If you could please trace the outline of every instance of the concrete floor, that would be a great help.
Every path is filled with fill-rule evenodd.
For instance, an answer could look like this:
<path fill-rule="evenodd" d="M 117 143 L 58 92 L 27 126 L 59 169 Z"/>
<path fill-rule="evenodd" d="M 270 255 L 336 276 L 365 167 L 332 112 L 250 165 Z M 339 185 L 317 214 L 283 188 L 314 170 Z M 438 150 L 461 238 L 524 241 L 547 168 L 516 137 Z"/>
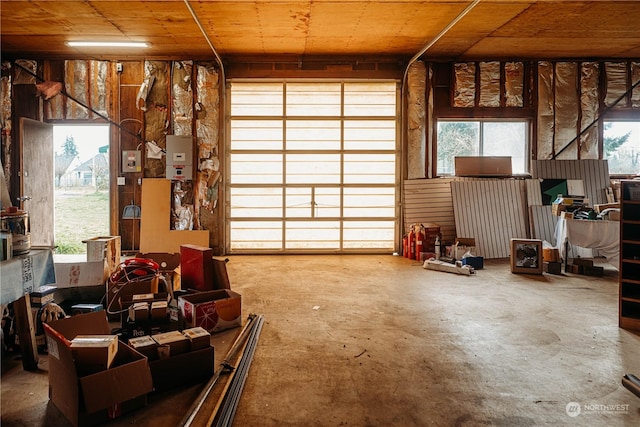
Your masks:
<path fill-rule="evenodd" d="M 529 426 L 547 425 L 640 426 L 640 400 L 620 385 L 624 373 L 640 374 L 640 335 L 618 328 L 618 298 L 617 271 L 609 266 L 603 279 L 576 275 L 511 275 L 508 260 L 486 260 L 484 269 L 469 277 L 422 269 L 420 262 L 390 256 L 232 256 L 227 266 L 233 289 L 242 294 L 244 319 L 250 312 L 265 315 L 265 323 L 235 418 L 235 426 Z M 39 372 L 24 372 L 14 356 L 4 355 L 2 379 L 2 426 L 39 426 L 68 425 L 47 397 L 47 357 L 42 355 Z M 192 386 L 149 397 L 149 406 L 108 423 L 113 426 L 176 426 L 202 387 Z M 221 360 L 239 329 L 215 335 L 216 361 Z M 567 404 L 578 402 L 581 412 L 575 417 L 568 415 Z"/>

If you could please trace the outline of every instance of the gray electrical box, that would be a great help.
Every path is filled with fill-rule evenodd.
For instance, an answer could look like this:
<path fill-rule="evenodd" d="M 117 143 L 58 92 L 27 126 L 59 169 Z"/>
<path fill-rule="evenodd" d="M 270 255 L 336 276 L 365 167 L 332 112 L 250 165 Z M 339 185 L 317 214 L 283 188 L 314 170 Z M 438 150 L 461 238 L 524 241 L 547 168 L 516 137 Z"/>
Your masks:
<path fill-rule="evenodd" d="M 193 138 L 190 136 L 185 136 L 167 135 L 166 140 L 166 178 L 174 180 L 191 180 L 193 175 Z"/>
<path fill-rule="evenodd" d="M 137 150 L 126 150 L 122 152 L 122 173 L 138 172 L 142 172 L 141 151 Z"/>

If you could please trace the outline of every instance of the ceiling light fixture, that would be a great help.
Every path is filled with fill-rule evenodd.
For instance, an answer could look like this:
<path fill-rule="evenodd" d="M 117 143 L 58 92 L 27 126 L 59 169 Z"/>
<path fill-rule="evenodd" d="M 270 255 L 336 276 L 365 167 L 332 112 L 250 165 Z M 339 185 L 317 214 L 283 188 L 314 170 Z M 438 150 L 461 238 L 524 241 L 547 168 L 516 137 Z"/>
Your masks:
<path fill-rule="evenodd" d="M 69 41 L 65 43 L 71 47 L 122 47 L 126 48 L 130 47 L 135 48 L 145 48 L 150 46 L 147 42 L 119 42 L 97 41 Z"/>

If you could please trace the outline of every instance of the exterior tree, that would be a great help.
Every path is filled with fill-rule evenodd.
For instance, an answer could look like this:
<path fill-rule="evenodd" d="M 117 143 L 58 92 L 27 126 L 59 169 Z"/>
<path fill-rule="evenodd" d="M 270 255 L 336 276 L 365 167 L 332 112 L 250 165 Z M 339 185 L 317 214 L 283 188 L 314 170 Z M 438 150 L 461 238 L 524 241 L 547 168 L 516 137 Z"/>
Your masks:
<path fill-rule="evenodd" d="M 626 134 L 616 137 L 604 135 L 603 142 L 604 157 L 607 158 L 628 140 L 631 132 L 627 132 Z M 613 125 L 610 123 L 605 123 L 604 128 L 605 131 L 610 129 Z"/>
<path fill-rule="evenodd" d="M 73 158 L 78 155 L 77 146 L 76 147 L 75 141 L 72 135 L 67 135 L 64 146 L 63 147 L 63 155 L 66 156 L 70 156 Z"/>
<path fill-rule="evenodd" d="M 466 156 L 477 155 L 479 134 L 477 124 L 466 122 L 442 122 L 438 124 L 438 173 L 454 173 L 454 156 Z"/>

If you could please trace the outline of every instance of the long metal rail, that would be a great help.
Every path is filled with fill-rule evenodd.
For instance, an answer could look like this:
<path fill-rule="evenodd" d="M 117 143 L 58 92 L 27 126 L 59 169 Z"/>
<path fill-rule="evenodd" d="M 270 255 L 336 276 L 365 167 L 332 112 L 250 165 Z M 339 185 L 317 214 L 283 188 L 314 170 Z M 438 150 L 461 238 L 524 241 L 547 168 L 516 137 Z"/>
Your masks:
<path fill-rule="evenodd" d="M 187 413 L 180 422 L 179 426 L 186 427 L 190 427 L 202 409 L 203 405 L 208 398 L 217 382 L 221 376 L 225 371 L 232 371 L 233 369 L 231 362 L 242 347 L 254 328 L 255 321 L 259 316 L 255 314 L 249 314 L 247 322 L 229 350 L 225 358 L 220 365 L 191 406 Z"/>
<path fill-rule="evenodd" d="M 241 359 L 237 366 L 233 376 L 230 380 L 231 384 L 229 390 L 221 398 L 223 403 L 221 411 L 212 413 L 207 426 L 211 426 L 215 422 L 215 427 L 231 427 L 240 398 L 253 357 L 264 320 L 263 316 L 260 315 L 253 326 Z"/>

